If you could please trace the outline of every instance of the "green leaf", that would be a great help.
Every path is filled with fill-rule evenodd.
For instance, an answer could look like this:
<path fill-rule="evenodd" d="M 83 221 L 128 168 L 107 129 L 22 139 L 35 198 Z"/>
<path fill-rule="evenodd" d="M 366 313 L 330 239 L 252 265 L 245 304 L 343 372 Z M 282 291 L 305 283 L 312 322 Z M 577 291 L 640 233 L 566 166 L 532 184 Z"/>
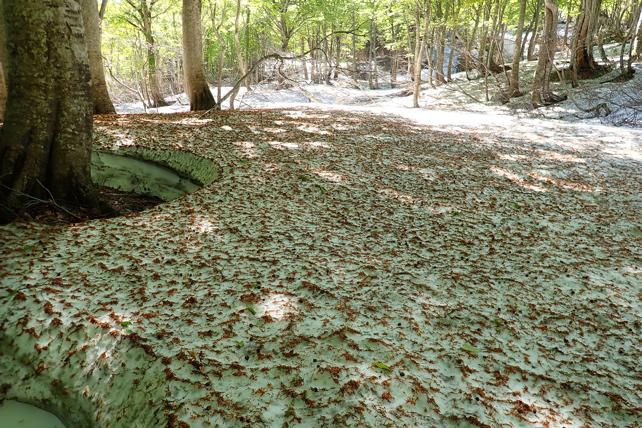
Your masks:
<path fill-rule="evenodd" d="M 379 361 L 373 363 L 373 367 L 380 369 L 387 372 L 391 372 L 392 371 L 391 367 L 384 363 Z"/>
<path fill-rule="evenodd" d="M 121 327 L 125 328 L 131 325 L 131 322 L 129 321 L 125 321 L 120 324 L 121 326 Z"/>
<path fill-rule="evenodd" d="M 257 312 L 255 307 L 252 305 L 250 305 L 246 307 L 246 310 L 250 312 L 252 315 L 256 315 Z"/>
<path fill-rule="evenodd" d="M 465 343 L 462 347 L 461 349 L 466 352 L 472 355 L 477 356 L 481 351 L 480 349 L 473 346 L 467 343 Z"/>
<path fill-rule="evenodd" d="M 236 344 L 236 348 L 239 349 L 243 348 L 245 345 L 243 341 L 237 341 Z"/>

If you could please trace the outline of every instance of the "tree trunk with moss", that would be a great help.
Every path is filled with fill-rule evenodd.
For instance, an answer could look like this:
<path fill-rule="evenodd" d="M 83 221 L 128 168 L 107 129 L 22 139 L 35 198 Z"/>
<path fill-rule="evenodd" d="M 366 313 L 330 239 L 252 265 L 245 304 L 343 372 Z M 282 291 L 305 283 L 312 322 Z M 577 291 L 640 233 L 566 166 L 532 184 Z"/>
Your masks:
<path fill-rule="evenodd" d="M 90 71 L 80 6 L 77 0 L 50 0 L 46 2 L 17 0 L 3 0 L 8 50 L 8 78 L 11 82 L 5 121 L 0 140 L 0 223 L 7 223 L 21 213 L 26 205 L 37 200 L 53 200 L 57 205 L 97 207 L 98 203 L 90 172 L 92 129 L 92 103 L 90 93 Z"/>
<path fill-rule="evenodd" d="M 87 45 L 89 62 L 92 81 L 91 82 L 91 92 L 95 114 L 115 114 L 116 112 L 108 92 L 105 76 L 101 48 L 101 33 L 99 12 L 97 4 L 95 0 L 81 0 L 81 4 L 85 31 L 85 38 Z"/>
<path fill-rule="evenodd" d="M 208 110 L 215 107 L 216 103 L 205 78 L 203 67 L 203 55 L 201 21 L 201 0 L 183 0 L 182 18 L 183 34 L 182 38 L 183 50 L 183 58 L 185 89 L 190 101 L 190 111 Z"/>

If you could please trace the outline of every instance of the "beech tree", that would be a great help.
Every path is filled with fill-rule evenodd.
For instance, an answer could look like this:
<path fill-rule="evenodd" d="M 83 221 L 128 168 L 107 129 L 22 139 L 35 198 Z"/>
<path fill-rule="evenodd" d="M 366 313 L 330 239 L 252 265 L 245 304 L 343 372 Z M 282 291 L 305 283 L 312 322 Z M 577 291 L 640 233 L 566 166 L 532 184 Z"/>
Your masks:
<path fill-rule="evenodd" d="M 555 0 L 545 0 L 544 5 L 544 16 L 543 39 L 540 48 L 536 70 L 532 85 L 532 92 L 531 101 L 534 107 L 552 103 L 562 100 L 560 96 L 554 94 L 550 88 L 550 79 L 556 47 L 557 39 L 557 20 L 558 8 Z"/>
<path fill-rule="evenodd" d="M 5 120 L 0 138 L 0 223 L 7 223 L 20 213 L 27 203 L 34 200 L 52 200 L 56 203 L 94 208 L 99 204 L 90 174 L 92 123 L 92 102 L 90 92 L 90 71 L 80 4 L 77 0 L 52 0 L 46 1 L 2 0 L 6 29 L 8 79 L 10 83 Z"/>
<path fill-rule="evenodd" d="M 4 118 L 7 94 L 6 72 L 5 68 L 6 64 L 6 57 L 5 34 L 4 25 L 3 8 L 1 0 L 0 3 L 0 122 L 2 122 Z"/>
<path fill-rule="evenodd" d="M 109 95 L 105 78 L 101 45 L 101 38 L 100 19 L 99 12 L 96 0 L 81 0 L 81 4 L 88 54 L 91 76 L 91 92 L 95 114 L 112 114 L 116 113 L 115 109 Z M 103 4 L 106 4 L 106 0 L 103 0 Z"/>
<path fill-rule="evenodd" d="M 183 50 L 183 59 L 185 90 L 189 98 L 191 111 L 208 110 L 216 106 L 216 103 L 205 78 L 203 67 L 203 55 L 201 21 L 201 0 L 183 0 L 182 17 L 183 34 L 182 38 Z"/>
<path fill-rule="evenodd" d="M 598 29 L 601 6 L 601 0 L 582 0 L 581 7 L 581 13 L 577 21 L 572 48 L 571 68 L 573 69 L 574 83 L 577 79 L 577 73 L 595 68 L 596 64 L 593 54 L 593 39 Z"/>
<path fill-rule="evenodd" d="M 4 76 L 3 66 L 0 62 L 0 123 L 4 120 L 6 100 L 7 96 L 7 88 Z"/>

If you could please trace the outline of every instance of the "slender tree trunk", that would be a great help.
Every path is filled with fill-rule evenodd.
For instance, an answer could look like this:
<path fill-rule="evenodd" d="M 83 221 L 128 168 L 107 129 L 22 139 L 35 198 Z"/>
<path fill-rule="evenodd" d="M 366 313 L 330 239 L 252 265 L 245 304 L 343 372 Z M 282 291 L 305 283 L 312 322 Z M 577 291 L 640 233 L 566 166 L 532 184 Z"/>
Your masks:
<path fill-rule="evenodd" d="M 632 51 L 633 55 L 631 56 L 631 60 L 628 62 L 632 62 L 633 57 L 638 59 L 642 59 L 642 11 L 640 11 L 642 8 L 642 2 L 638 7 L 638 18 L 636 30 L 634 40 L 632 47 Z"/>
<path fill-rule="evenodd" d="M 415 43 L 414 66 L 414 80 L 413 103 L 413 108 L 419 108 L 419 103 L 421 88 L 422 55 L 424 50 L 425 41 L 421 36 L 422 31 L 421 18 L 421 10 L 419 2 L 417 0 L 416 9 L 415 32 Z"/>
<path fill-rule="evenodd" d="M 568 45 L 568 39 L 570 24 L 572 20 L 571 13 L 572 2 L 569 1 L 567 7 L 566 20 L 564 33 L 563 40 L 563 46 L 567 47 Z"/>
<path fill-rule="evenodd" d="M 190 110 L 195 111 L 208 110 L 215 107 L 216 103 L 205 78 L 203 66 L 203 56 L 201 22 L 201 0 L 183 0 L 182 19 L 183 36 L 182 34 L 184 79 L 185 89 L 190 101 Z"/>
<path fill-rule="evenodd" d="M 334 74 L 333 78 L 336 80 L 339 76 L 339 71 L 341 67 L 341 62 L 342 44 L 342 40 L 341 36 L 336 36 L 335 41 L 336 42 L 335 49 L 335 63 Z"/>
<path fill-rule="evenodd" d="M 55 199 L 56 204 L 96 207 L 98 203 L 90 174 L 92 131 L 92 104 L 90 92 L 90 70 L 80 5 L 77 0 L 54 0 L 46 1 L 3 0 L 7 35 L 8 50 L 12 52 L 8 69 L 12 88 L 8 97 L 6 118 L 0 139 L 0 223 L 5 223 L 18 216 L 30 198 Z"/>
<path fill-rule="evenodd" d="M 247 72 L 248 68 L 245 60 L 245 56 L 243 55 L 241 43 L 240 38 L 240 34 L 241 30 L 240 23 L 242 11 L 241 0 L 237 0 L 236 12 L 235 14 L 234 37 L 234 44 L 238 57 L 238 67 L 239 75 L 244 77 Z M 238 88 L 233 90 L 233 92 L 230 97 L 230 108 L 234 110 L 234 104 L 240 88 L 240 85 Z"/>
<path fill-rule="evenodd" d="M 356 13 L 353 7 L 351 16 L 352 24 L 352 32 L 353 30 L 351 43 L 352 69 L 352 76 L 355 81 L 358 77 L 358 73 L 356 42 L 356 34 L 354 33 L 356 30 Z"/>
<path fill-rule="evenodd" d="M 534 52 L 535 47 L 537 43 L 538 35 L 539 31 L 540 11 L 542 7 L 542 0 L 537 0 L 535 14 L 534 19 L 533 30 L 530 41 L 528 46 L 527 57 L 528 61 L 535 59 Z"/>
<path fill-rule="evenodd" d="M 226 45 L 225 40 L 219 28 L 225 23 L 227 8 L 227 1 L 224 0 L 221 7 L 221 12 L 220 23 L 217 23 L 217 9 L 218 3 L 210 3 L 210 16 L 212 27 L 219 44 L 218 48 L 217 69 L 216 75 L 217 81 L 217 104 L 220 109 L 223 95 L 222 94 L 223 77 L 225 62 L 225 47 Z M 230 108 L 233 108 L 232 104 Z"/>
<path fill-rule="evenodd" d="M 152 12 L 150 4 L 147 3 L 148 0 L 141 0 L 139 10 L 142 26 L 141 30 L 143 34 L 146 44 L 147 66 L 147 73 L 149 93 L 148 100 L 151 107 L 161 107 L 167 105 L 160 88 L 160 79 L 158 73 L 158 62 L 155 39 L 153 35 L 152 24 Z"/>
<path fill-rule="evenodd" d="M 423 47 L 424 53 L 427 63 L 427 68 L 428 82 L 432 88 L 436 88 L 433 80 L 434 70 L 434 64 L 432 52 L 433 52 L 433 42 L 435 38 L 435 28 L 430 29 L 428 24 L 426 24 L 426 28 L 424 38 L 425 41 Z"/>
<path fill-rule="evenodd" d="M 449 51 L 447 67 L 447 80 L 450 81 L 452 80 L 452 75 L 454 63 L 454 56 L 456 48 L 455 30 L 451 30 L 449 38 L 450 43 L 449 46 L 450 50 Z"/>
<path fill-rule="evenodd" d="M 307 83 L 309 80 L 309 75 L 307 62 L 305 53 L 306 51 L 306 45 L 305 38 L 301 38 L 301 48 L 302 62 L 302 66 L 304 75 L 304 79 Z"/>
<path fill-rule="evenodd" d="M 512 63 L 510 84 L 509 93 L 509 97 L 516 97 L 521 95 L 519 87 L 519 72 L 521 57 L 522 33 L 523 35 L 526 7 L 526 0 L 520 0 L 518 23 L 516 31 L 515 46 L 515 50 Z"/>
<path fill-rule="evenodd" d="M 445 49 L 445 30 L 442 28 L 436 30 L 437 37 L 436 48 L 436 58 L 434 67 L 436 72 L 436 82 L 439 84 L 445 84 L 446 82 L 444 73 Z"/>
<path fill-rule="evenodd" d="M 557 38 L 557 16 L 558 10 L 555 0 L 545 0 L 545 11 L 543 33 L 543 38 L 538 58 L 537 66 L 533 82 L 531 101 L 534 107 L 538 107 L 542 105 L 558 101 L 562 99 L 551 92 L 550 87 L 550 78 L 556 46 Z"/>
<path fill-rule="evenodd" d="M 529 22 L 528 26 L 523 37 L 522 42 L 520 49 L 522 57 L 521 60 L 527 59 L 525 58 L 525 54 L 527 51 L 526 46 L 529 39 L 529 35 L 530 35 L 534 25 L 534 16 Z M 539 0 L 535 0 L 536 2 Z"/>
<path fill-rule="evenodd" d="M 91 74 L 91 92 L 95 114 L 115 114 L 116 112 L 109 95 L 105 77 L 101 47 L 101 36 L 100 19 L 98 6 L 95 0 L 80 0 L 85 30 L 85 38 L 87 45 L 89 62 Z"/>
<path fill-rule="evenodd" d="M 369 85 L 369 89 L 377 89 L 377 85 L 375 80 L 376 68 L 376 27 L 374 14 L 370 19 L 369 58 L 369 76 L 368 81 Z"/>

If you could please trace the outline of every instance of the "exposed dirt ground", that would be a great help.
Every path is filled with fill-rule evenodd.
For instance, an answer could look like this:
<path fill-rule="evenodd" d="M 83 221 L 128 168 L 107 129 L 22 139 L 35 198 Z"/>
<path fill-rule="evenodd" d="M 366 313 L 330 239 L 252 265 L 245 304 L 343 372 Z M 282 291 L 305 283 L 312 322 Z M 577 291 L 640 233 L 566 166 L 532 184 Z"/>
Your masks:
<path fill-rule="evenodd" d="M 641 187 L 640 142 L 609 138 L 608 132 L 593 139 L 524 132 L 522 139 L 498 133 L 477 135 L 472 130 L 444 133 L 403 120 L 361 113 L 296 109 L 234 113 L 102 117 L 97 120 L 96 144 L 100 150 L 134 144 L 164 150 L 185 150 L 216 161 L 223 169 L 221 179 L 206 188 L 143 212 L 69 226 L 52 226 L 23 222 L 0 228 L 0 392 L 5 397 L 37 402 L 61 416 L 71 427 L 95 418 L 98 426 L 469 426 L 642 426 L 642 352 Z"/>

